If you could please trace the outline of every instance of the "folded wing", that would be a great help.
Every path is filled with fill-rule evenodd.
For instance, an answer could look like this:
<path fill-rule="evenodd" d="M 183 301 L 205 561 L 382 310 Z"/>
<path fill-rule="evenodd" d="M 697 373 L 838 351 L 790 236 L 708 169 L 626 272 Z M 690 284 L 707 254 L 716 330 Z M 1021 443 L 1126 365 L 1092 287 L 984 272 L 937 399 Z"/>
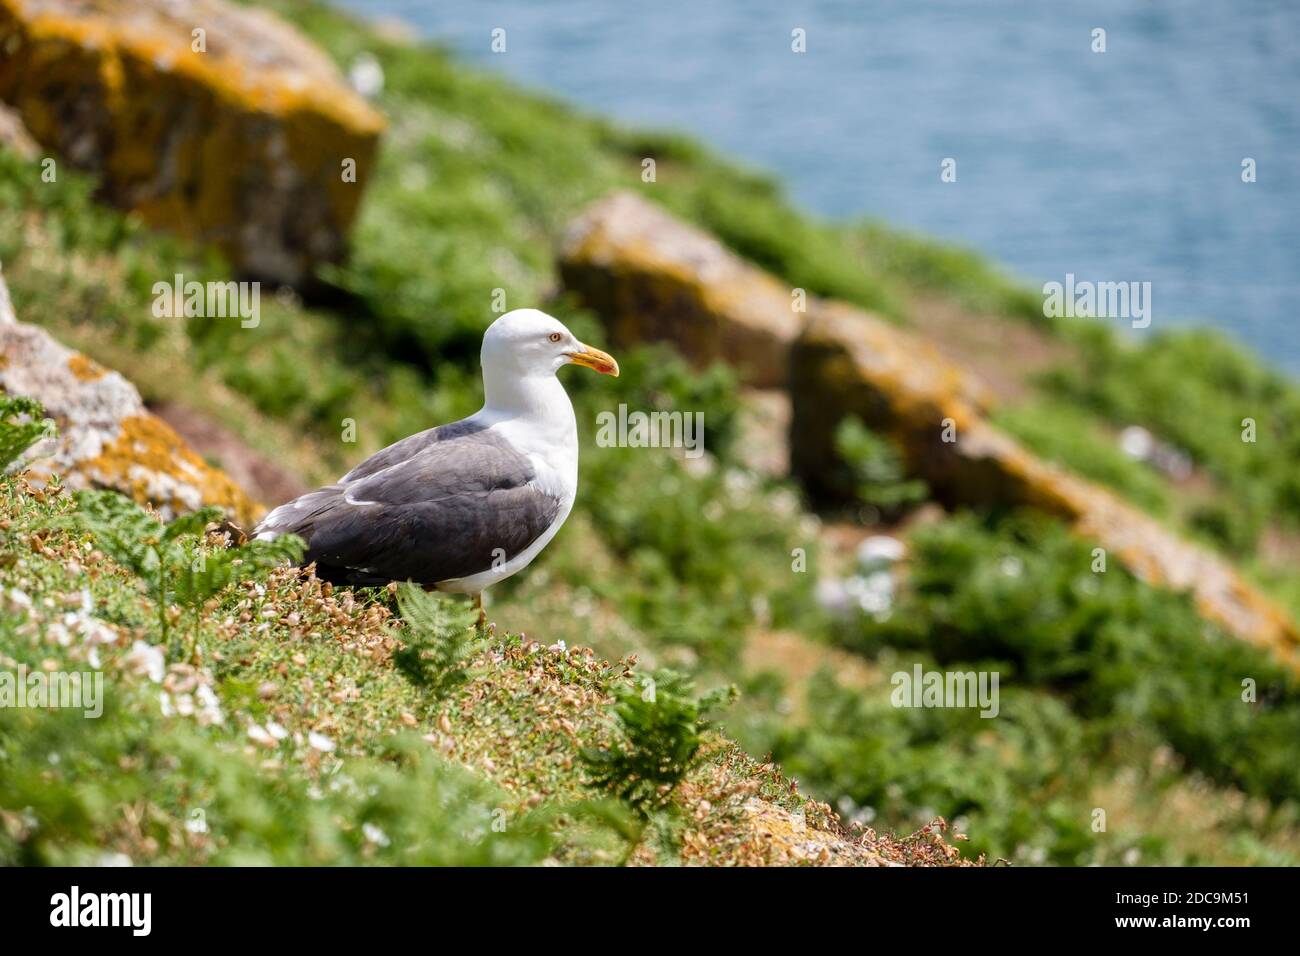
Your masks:
<path fill-rule="evenodd" d="M 496 432 L 461 421 L 411 436 L 370 457 L 336 484 L 313 491 L 274 510 L 255 530 L 255 535 L 297 534 L 308 543 L 304 562 L 316 562 L 319 577 L 340 583 L 375 584 L 404 579 L 427 585 L 468 576 L 496 567 L 523 551 L 550 527 L 560 511 L 560 499 L 535 487 L 536 472 L 531 461 Z"/>

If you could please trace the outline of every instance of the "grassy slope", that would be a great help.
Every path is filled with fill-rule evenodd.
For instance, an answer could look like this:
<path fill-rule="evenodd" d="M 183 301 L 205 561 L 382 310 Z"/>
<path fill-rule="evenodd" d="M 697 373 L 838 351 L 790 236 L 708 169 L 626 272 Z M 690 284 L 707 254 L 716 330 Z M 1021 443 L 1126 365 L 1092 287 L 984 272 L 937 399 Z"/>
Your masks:
<path fill-rule="evenodd" d="M 511 306 L 546 301 L 554 287 L 553 245 L 580 204 L 615 187 L 639 188 L 797 285 L 864 304 L 906 323 L 916 290 L 952 298 L 966 308 L 1019 321 L 1035 318 L 1035 300 L 972 255 L 900 235 L 882 226 L 820 224 L 791 209 L 774 185 L 679 138 L 626 131 L 474 71 L 431 49 L 389 43 L 330 10 L 297 2 L 276 4 L 343 63 L 364 48 L 381 58 L 387 79 L 382 105 L 394 122 L 365 203 L 351 262 L 329 276 L 349 297 L 344 307 L 305 306 L 290 295 L 265 300 L 262 326 L 252 334 L 230 323 L 158 323 L 148 314 L 149 288 L 157 276 L 223 274 L 223 265 L 139 230 L 87 201 L 88 183 L 66 175 L 58 189 L 44 188 L 10 157 L 0 156 L 0 251 L 19 312 L 130 375 L 150 397 L 196 405 L 312 480 L 330 479 L 362 454 L 402 435 L 473 409 L 478 389 L 472 358 L 494 288 L 504 288 Z M 706 410 L 720 465 L 704 475 L 684 472 L 669 460 L 613 448 L 584 456 L 584 491 L 572 520 L 538 566 L 503 590 L 494 617 L 554 641 L 596 645 L 604 656 L 634 651 L 699 672 L 706 682 L 743 678 L 750 695 L 727 723 L 757 751 L 780 744 L 809 771 L 820 792 L 850 799 L 858 784 L 842 781 L 840 763 L 814 757 L 850 745 L 834 717 L 843 704 L 827 694 L 795 751 L 779 713 L 788 690 L 777 674 L 746 675 L 735 664 L 754 625 L 830 636 L 811 599 L 811 575 L 790 575 L 791 546 L 814 547 L 815 535 L 782 488 L 734 471 L 725 446 L 737 399 L 723 372 L 702 379 L 648 352 L 623 356 L 628 373 L 617 383 L 570 378 L 584 428 L 594 410 L 616 403 Z M 1138 353 L 1118 377 L 1101 361 L 1091 371 L 1104 400 L 1059 377 L 1032 404 L 1007 410 L 1009 424 L 1037 445 L 1158 509 L 1175 491 L 1129 463 L 1101 453 L 1110 422 L 1149 421 L 1180 441 L 1194 428 L 1175 402 L 1140 407 L 1148 366 Z M 988 789 L 1002 794 L 1018 772 L 1027 794 L 973 809 L 971 823 L 986 830 L 974 845 L 999 853 L 1025 852 L 1073 861 L 1086 796 L 1055 808 L 1061 824 L 1037 814 L 1028 828 L 1012 824 L 1044 795 L 1079 789 L 1064 767 L 1024 778 L 1041 740 L 1008 743 L 1014 767 L 989 770 Z M 1115 862 L 1136 845 L 1160 859 L 1205 859 L 1258 830 L 1257 811 L 1221 814 L 1195 842 L 1151 807 L 1193 779 L 1176 769 L 1165 784 L 1148 786 L 1114 842 L 1099 858 Z M 1201 409 L 1225 400 L 1228 408 L 1295 391 L 1248 361 L 1234 377 L 1203 355 L 1186 378 Z M 1285 486 L 1285 474 L 1226 457 L 1216 476 L 1262 496 Z M 886 826 L 911 829 L 931 807 L 931 794 L 909 792 L 876 808 Z M 1094 748 L 1085 755 L 1094 786 L 1146 767 L 1150 750 L 1111 760 Z M 1076 349 L 1103 354 L 1111 338 L 1065 326 L 1050 331 Z M 587 338 L 600 340 L 596 318 L 557 300 L 549 306 Z M 959 745 L 928 757 L 944 773 L 961 775 L 969 760 Z M 892 745 L 912 749 L 927 740 L 926 727 L 901 727 Z M 1201 805 L 1257 806 L 1230 789 L 1214 791 Z M 658 183 L 640 184 L 640 160 L 658 158 Z M 358 422 L 358 447 L 338 440 L 343 418 Z M 1049 402 L 1057 393 L 1084 399 L 1067 414 Z M 1053 687 L 1034 689 L 1036 708 L 1053 709 Z M 1259 841 L 1230 851 L 1239 859 L 1261 859 Z M 1277 438 L 1295 434 L 1284 417 L 1269 424 Z M 1272 842 L 1290 846 L 1285 816 Z M 887 782 L 903 762 L 876 764 Z M 1217 445 L 1200 449 L 1208 464 L 1218 465 Z M 319 660 L 311 672 L 326 675 L 338 661 Z M 398 687 L 374 684 L 381 698 Z"/>
<path fill-rule="evenodd" d="M 704 758 L 645 829 L 586 784 L 578 750 L 601 743 L 610 732 L 604 715 L 612 686 L 632 676 L 631 663 L 603 664 L 586 648 L 541 647 L 514 634 L 492 639 L 471 662 L 469 681 L 441 700 L 393 664 L 404 626 L 377 597 L 340 592 L 286 569 L 233 588 L 209 602 L 192 637 L 200 648 L 198 664 L 174 662 L 151 676 L 146 662 L 157 638 L 156 610 L 131 577 L 96 549 L 86 534 L 54 527 L 73 507 L 64 493 L 34 493 L 20 480 L 0 478 L 0 559 L 6 575 L 0 594 L 0 666 L 44 671 L 101 669 L 106 676 L 103 716 L 85 721 L 79 712 L 0 708 L 0 863 L 101 863 L 124 856 L 136 864 L 251 863 L 308 864 L 534 864 L 545 860 L 584 863 L 948 862 L 954 852 L 932 831 L 899 842 L 864 831 L 845 833 L 829 809 L 801 797 L 773 766 L 758 764 L 716 733 L 705 739 Z M 791 820 L 803 820 L 788 844 L 763 836 Z M 203 702 L 203 687 L 213 690 L 215 707 Z"/>

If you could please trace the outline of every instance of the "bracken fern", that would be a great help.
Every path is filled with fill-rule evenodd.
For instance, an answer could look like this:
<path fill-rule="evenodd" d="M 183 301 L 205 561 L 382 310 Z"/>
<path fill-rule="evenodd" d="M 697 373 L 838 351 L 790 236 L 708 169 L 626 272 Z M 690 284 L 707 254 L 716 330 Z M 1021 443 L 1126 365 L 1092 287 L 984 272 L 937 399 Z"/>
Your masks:
<path fill-rule="evenodd" d="M 170 633 L 169 607 L 179 605 L 190 613 L 193 624 L 203 603 L 219 592 L 276 564 L 300 560 L 304 549 L 301 540 L 289 535 L 270 541 L 251 541 L 233 548 L 207 547 L 202 538 L 206 526 L 222 518 L 220 508 L 205 508 L 163 524 L 154 516 L 123 496 L 113 491 L 87 491 L 77 494 L 78 510 L 72 520 L 91 535 L 97 547 L 131 572 L 140 580 L 157 607 L 159 629 L 165 642 Z"/>
<path fill-rule="evenodd" d="M 734 701 L 736 693 L 735 687 L 722 688 L 696 700 L 692 681 L 681 673 L 662 669 L 638 686 L 630 683 L 617 687 L 611 716 L 614 727 L 614 740 L 606 746 L 585 748 L 582 753 L 592 784 L 622 799 L 643 818 L 666 805 L 677 786 L 697 761 L 703 733 L 711 726 L 707 714 Z"/>
<path fill-rule="evenodd" d="M 25 451 L 38 440 L 50 436 L 53 432 L 53 421 L 43 418 L 43 407 L 35 400 L 25 397 L 0 395 L 0 472 L 4 471 Z"/>
<path fill-rule="evenodd" d="M 473 610 L 449 598 L 425 592 L 419 587 L 408 582 L 400 587 L 398 593 L 399 610 L 406 625 L 405 646 L 394 654 L 394 662 L 413 682 L 441 700 L 466 682 L 469 676 L 466 664 L 483 644 L 474 627 L 475 615 Z"/>

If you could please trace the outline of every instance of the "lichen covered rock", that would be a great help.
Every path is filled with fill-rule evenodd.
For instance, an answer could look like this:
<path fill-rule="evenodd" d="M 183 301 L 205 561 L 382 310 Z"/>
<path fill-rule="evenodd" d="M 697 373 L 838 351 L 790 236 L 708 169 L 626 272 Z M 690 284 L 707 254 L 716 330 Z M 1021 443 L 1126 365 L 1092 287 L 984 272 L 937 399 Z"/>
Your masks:
<path fill-rule="evenodd" d="M 340 259 L 383 124 L 381 117 L 347 86 L 331 62 L 291 27 L 267 12 L 213 0 L 0 0 L 0 99 L 14 107 L 34 139 L 61 160 L 100 175 L 105 199 L 139 213 L 146 222 L 222 248 L 243 271 L 269 279 L 299 284 L 315 263 Z M 344 181 L 343 162 L 355 159 L 356 182 Z"/>
<path fill-rule="evenodd" d="M 561 252 L 560 269 L 566 286 L 603 317 L 616 345 L 665 340 L 675 343 L 689 360 L 701 365 L 724 360 L 737 368 L 746 383 L 762 387 L 781 385 L 786 379 L 789 346 L 799 331 L 802 317 L 793 309 L 790 289 L 737 257 L 714 238 L 678 220 L 652 204 L 629 193 L 617 193 L 592 205 L 571 225 Z"/>
<path fill-rule="evenodd" d="M 1300 633 L 1284 613 L 1216 554 L 1184 539 L 1110 491 L 1037 457 L 985 419 L 981 405 L 959 384 L 951 368 L 899 332 L 850 307 L 817 308 L 792 352 L 792 469 L 818 499 L 835 500 L 847 492 L 836 484 L 834 433 L 838 421 L 851 414 L 897 442 L 910 472 L 926 479 L 938 498 L 950 504 L 1028 506 L 1061 517 L 1149 584 L 1192 593 L 1200 612 L 1239 637 L 1267 648 L 1293 666 L 1300 666 Z"/>
<path fill-rule="evenodd" d="M 219 506 L 240 525 L 249 527 L 264 510 L 222 472 L 205 463 L 169 426 L 146 409 L 136 389 L 124 377 L 61 345 L 42 329 L 14 320 L 4 282 L 0 278 L 0 391 L 37 399 L 59 428 L 56 436 L 39 441 L 21 458 L 32 484 L 39 486 L 56 473 L 68 488 L 115 488 L 142 503 L 152 503 L 166 519 L 209 505 Z"/>
<path fill-rule="evenodd" d="M 791 359 L 790 388 L 792 404 L 791 467 L 817 501 L 847 500 L 852 490 L 841 484 L 843 474 L 835 468 L 834 435 L 838 424 L 848 415 L 857 415 L 869 428 L 891 437 L 905 454 L 911 472 L 924 476 L 941 498 L 950 491 L 981 503 L 1002 500 L 1004 476 L 981 465 L 986 445 L 997 444 L 998 436 L 972 430 L 990 403 L 989 393 L 978 380 L 943 357 L 928 343 L 863 311 L 839 303 L 814 302 L 806 329 L 795 344 Z M 947 419 L 971 440 L 961 450 L 972 452 L 969 459 L 955 460 L 952 446 L 943 443 L 942 425 Z"/>
<path fill-rule="evenodd" d="M 806 297 L 806 318 L 792 309 L 792 289 L 723 247 L 719 241 L 632 194 L 616 194 L 593 205 L 570 228 L 560 262 L 564 283 L 602 316 L 617 343 L 669 340 L 688 358 L 702 364 L 719 359 L 738 366 L 748 384 L 788 387 L 791 407 L 790 468 L 816 501 L 846 501 L 852 493 L 837 462 L 834 431 L 847 415 L 857 416 L 869 427 L 892 438 L 902 451 L 909 473 L 926 479 L 938 499 L 951 504 L 1029 506 L 1061 517 L 1149 583 L 1192 593 L 1202 614 L 1242 638 L 1268 647 L 1295 666 L 1300 666 L 1300 634 L 1288 617 L 1216 554 L 1188 542 L 1110 491 L 1037 457 L 986 419 L 993 393 L 975 374 L 945 358 L 926 340 L 848 304 Z"/>

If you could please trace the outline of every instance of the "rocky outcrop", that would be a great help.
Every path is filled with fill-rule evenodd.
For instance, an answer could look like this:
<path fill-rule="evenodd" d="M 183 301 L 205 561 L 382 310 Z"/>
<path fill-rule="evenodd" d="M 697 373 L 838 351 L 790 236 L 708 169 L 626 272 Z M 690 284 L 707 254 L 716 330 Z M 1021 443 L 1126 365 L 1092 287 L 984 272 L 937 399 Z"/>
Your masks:
<path fill-rule="evenodd" d="M 786 382 L 788 347 L 801 328 L 801 316 L 793 309 L 791 289 L 737 257 L 711 236 L 680 222 L 656 206 L 630 193 L 617 193 L 591 206 L 570 228 L 562 248 L 560 268 L 566 286 L 605 319 L 615 345 L 664 340 L 676 343 L 687 357 L 703 366 L 721 360 L 734 365 L 746 383 L 764 388 Z"/>
<path fill-rule="evenodd" d="M 211 417 L 185 404 L 164 401 L 150 403 L 151 411 L 174 430 L 182 439 L 208 460 L 218 462 L 222 470 L 241 488 L 260 501 L 279 503 L 297 498 L 312 488 L 283 464 L 282 459 L 269 457 L 249 446 L 239 435 Z"/>
<path fill-rule="evenodd" d="M 846 491 L 834 484 L 836 470 L 826 466 L 835 459 L 834 429 L 844 416 L 855 415 L 873 429 L 892 437 L 904 454 L 911 473 L 925 478 L 938 498 L 950 504 L 1028 506 L 1061 517 L 1145 581 L 1178 591 L 1191 592 L 1202 614 L 1243 639 L 1264 646 L 1295 667 L 1300 665 L 1300 633 L 1286 615 L 1215 553 L 1187 541 L 1108 490 L 1041 459 L 987 421 L 978 402 L 954 378 L 950 367 L 892 328 L 859 311 L 841 305 L 817 308 L 791 354 L 792 417 L 791 434 L 792 469 L 818 498 L 834 500 Z"/>
<path fill-rule="evenodd" d="M 750 384 L 787 385 L 791 402 L 790 469 L 817 501 L 845 501 L 850 493 L 837 462 L 834 435 L 838 423 L 851 414 L 897 443 L 911 473 L 925 479 L 939 499 L 950 504 L 1030 506 L 1061 517 L 1147 582 L 1193 594 L 1201 613 L 1241 638 L 1268 647 L 1294 666 L 1300 666 L 1300 634 L 1287 616 L 1217 555 L 1185 540 L 1106 489 L 1040 459 L 986 419 L 993 394 L 974 374 L 944 357 L 926 341 L 875 316 L 845 304 L 807 297 L 806 321 L 791 309 L 791 289 L 722 247 L 716 240 L 633 195 L 619 194 L 596 203 L 574 223 L 562 252 L 561 269 L 566 284 L 603 317 L 616 341 L 668 340 L 697 362 L 722 360 L 739 365 Z"/>
<path fill-rule="evenodd" d="M 318 262 L 340 259 L 383 124 L 380 116 L 348 87 L 330 61 L 291 27 L 267 12 L 214 0 L 0 0 L 0 99 L 14 107 L 34 139 L 61 160 L 99 175 L 105 199 L 138 213 L 146 222 L 220 247 L 243 272 L 273 280 L 300 284 Z M 345 181 L 343 162 L 355 160 L 356 182 Z"/>
<path fill-rule="evenodd" d="M 857 415 L 867 426 L 894 439 L 904 453 L 912 473 L 924 476 L 941 498 L 958 489 L 972 501 L 990 503 L 1004 500 L 1005 476 L 981 466 L 983 455 L 955 461 L 940 428 L 946 420 L 971 439 L 966 448 L 977 450 L 997 439 L 979 427 L 991 400 L 983 385 L 924 341 L 865 312 L 836 302 L 813 302 L 808 323 L 790 354 L 790 388 L 792 404 L 791 468 L 816 500 L 835 503 L 850 498 L 852 489 L 840 484 L 843 473 L 827 464 L 835 460 L 834 435 L 837 425 L 848 415 Z"/>
<path fill-rule="evenodd" d="M 142 503 L 152 503 L 166 519 L 209 505 L 219 506 L 241 526 L 250 527 L 264 509 L 245 494 L 229 477 L 200 458 L 169 426 L 146 409 L 137 390 L 123 376 L 60 344 L 42 329 L 16 320 L 9 302 L 7 288 L 0 277 L 0 391 L 31 397 L 41 402 L 58 427 L 56 436 L 39 441 L 20 459 L 33 485 L 40 486 L 56 473 L 67 488 L 114 488 Z"/>

